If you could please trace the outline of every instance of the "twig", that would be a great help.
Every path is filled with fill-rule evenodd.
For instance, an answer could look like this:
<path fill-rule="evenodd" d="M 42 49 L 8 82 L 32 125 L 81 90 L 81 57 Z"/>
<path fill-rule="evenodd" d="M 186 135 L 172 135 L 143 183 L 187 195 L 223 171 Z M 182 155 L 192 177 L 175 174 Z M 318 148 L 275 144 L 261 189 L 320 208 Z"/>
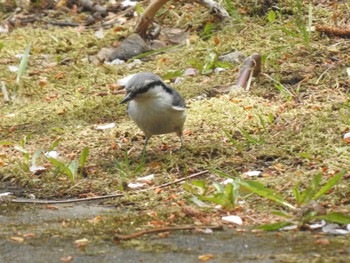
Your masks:
<path fill-rule="evenodd" d="M 319 77 L 316 82 L 316 85 L 318 85 L 323 76 L 331 69 L 335 67 L 333 66 L 329 66 Z"/>
<path fill-rule="evenodd" d="M 99 196 L 95 197 L 81 198 L 76 199 L 56 200 L 46 200 L 26 199 L 22 198 L 14 199 L 10 200 L 10 202 L 15 203 L 24 203 L 43 204 L 54 204 L 73 203 L 89 201 L 99 200 L 111 198 L 115 198 L 124 196 L 124 194 L 110 194 L 112 195 Z"/>
<path fill-rule="evenodd" d="M 293 97 L 294 95 L 292 92 L 278 81 L 273 78 L 267 74 L 265 73 L 262 74 L 274 82 L 282 87 L 284 91 Z"/>
<path fill-rule="evenodd" d="M 9 102 L 10 100 L 10 99 L 6 86 L 5 81 L 1 81 L 1 86 L 2 84 L 1 90 L 3 94 L 3 98 L 5 102 Z"/>
<path fill-rule="evenodd" d="M 81 24 L 73 22 L 62 21 L 58 21 L 44 20 L 44 22 L 45 22 L 52 25 L 64 27 L 79 27 Z"/>
<path fill-rule="evenodd" d="M 143 37 L 145 36 L 148 28 L 151 24 L 152 23 L 157 12 L 162 6 L 166 4 L 169 0 L 152 0 L 150 3 L 141 15 L 136 25 L 135 29 L 135 33 L 136 33 Z M 224 7 L 220 4 L 215 1 L 211 0 L 195 0 L 197 3 L 202 5 L 215 11 L 215 14 L 221 18 L 222 19 L 226 19 L 230 17 L 230 16 Z"/>
<path fill-rule="evenodd" d="M 190 226 L 186 226 L 168 227 L 160 228 L 148 230 L 139 231 L 132 234 L 126 235 L 115 234 L 114 238 L 114 242 L 115 241 L 127 240 L 135 238 L 148 234 L 159 233 L 171 231 L 187 230 L 196 229 L 208 229 L 219 230 L 223 230 L 223 226 L 221 225 L 211 226 L 199 225 L 201 226 L 192 225 Z"/>
<path fill-rule="evenodd" d="M 91 201 L 122 197 L 126 194 L 122 193 L 120 194 L 114 194 L 102 196 L 83 198 L 76 199 L 58 200 L 45 200 L 25 199 L 19 198 L 10 200 L 11 203 L 21 203 L 42 204 L 54 204 L 73 203 Z M 208 170 L 204 170 L 204 171 L 199 172 L 179 179 L 174 181 L 150 188 L 131 192 L 128 193 L 129 195 L 136 194 L 143 192 L 150 191 L 161 188 L 164 188 L 174 184 L 177 184 L 183 181 L 196 177 L 203 175 L 209 172 Z"/>

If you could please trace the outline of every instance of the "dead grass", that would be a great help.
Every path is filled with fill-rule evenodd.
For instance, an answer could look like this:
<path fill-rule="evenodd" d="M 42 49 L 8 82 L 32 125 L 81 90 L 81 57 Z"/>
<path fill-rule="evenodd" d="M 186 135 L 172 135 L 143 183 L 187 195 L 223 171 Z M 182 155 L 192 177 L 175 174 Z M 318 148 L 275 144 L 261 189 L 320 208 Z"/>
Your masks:
<path fill-rule="evenodd" d="M 91 152 L 86 166 L 87 178 L 80 178 L 73 184 L 62 175 L 56 176 L 51 168 L 41 175 L 32 175 L 28 170 L 28 164 L 12 146 L 0 146 L 0 179 L 22 185 L 26 193 L 32 193 L 41 198 L 58 198 L 76 197 L 85 194 L 107 194 L 120 191 L 136 177 L 154 173 L 156 177 L 155 185 L 170 181 L 195 171 L 213 168 L 229 173 L 253 170 L 262 170 L 265 176 L 260 180 L 278 189 L 285 185 L 299 181 L 307 182 L 316 172 L 323 171 L 326 180 L 334 171 L 346 169 L 350 166 L 349 145 L 342 140 L 342 136 L 349 128 L 349 79 L 345 71 L 349 57 L 350 45 L 348 40 L 324 37 L 312 31 L 311 49 L 306 48 L 301 38 L 288 36 L 279 29 L 283 24 L 292 30 L 296 30 L 289 15 L 284 15 L 284 22 L 268 23 L 265 17 L 243 17 L 243 23 L 231 22 L 224 25 L 215 33 L 221 44 L 217 45 L 211 39 L 204 41 L 198 38 L 194 29 L 191 44 L 179 47 L 167 53 L 154 56 L 131 68 L 126 65 L 116 67 L 108 65 L 96 66 L 88 63 L 87 56 L 94 54 L 102 47 L 109 45 L 122 34 L 106 29 L 104 39 L 97 41 L 92 30 L 80 31 L 68 28 L 32 29 L 28 27 L 0 35 L 0 40 L 4 45 L 0 58 L 3 69 L 0 73 L 0 79 L 4 80 L 9 90 L 14 88 L 15 74 L 6 69 L 10 65 L 18 65 L 19 61 L 13 57 L 23 52 L 28 43 L 33 44 L 27 73 L 21 82 L 15 99 L 9 104 L 0 99 L 0 122 L 1 141 L 9 141 L 17 145 L 24 136 L 32 136 L 25 147 L 32 157 L 37 149 L 46 150 L 58 137 L 61 141 L 56 149 L 67 162 L 77 158 L 84 147 L 88 146 Z M 185 77 L 184 81 L 174 86 L 183 94 L 189 107 L 186 125 L 186 149 L 173 154 L 171 149 L 179 146 L 178 138 L 172 135 L 156 136 L 150 140 L 146 162 L 140 173 L 134 174 L 133 170 L 140 162 L 139 155 L 143 145 L 143 136 L 134 123 L 126 117 L 124 105 L 119 105 L 121 95 L 114 95 L 111 86 L 117 79 L 134 72 L 149 71 L 162 75 L 171 70 L 183 70 L 189 67 L 189 60 L 203 60 L 211 50 L 221 54 L 232 50 L 239 50 L 246 54 L 259 53 L 264 55 L 264 72 L 287 88 L 294 95 L 287 98 L 276 89 L 272 80 L 263 75 L 256 79 L 249 93 L 241 93 L 201 99 L 196 98 L 215 86 L 234 83 L 238 73 L 238 68 L 216 74 Z M 350 193 L 348 180 L 343 180 L 335 189 L 332 195 L 325 198 L 333 204 L 346 203 Z M 318 8 L 314 13 L 314 21 L 331 24 L 332 14 L 331 7 Z M 121 176 L 116 167 L 116 161 L 125 162 L 125 152 L 130 152 L 130 170 L 127 177 Z M 116 128 L 99 132 L 95 128 L 96 124 L 115 122 Z M 241 130 L 263 140 L 262 144 L 248 143 Z M 224 131 L 229 133 L 240 143 L 240 150 L 229 141 Z M 177 23 L 185 27 L 191 18 L 186 15 Z M 294 77 L 301 77 L 303 81 L 295 84 L 289 80 Z M 142 208 L 143 196 L 134 201 Z M 266 130 L 261 126 L 259 115 L 265 120 Z M 268 115 L 273 116 L 273 122 L 268 122 Z M 46 159 L 40 158 L 41 164 L 47 164 Z M 220 180 L 212 175 L 207 180 Z M 201 19 L 207 19 L 211 16 L 206 13 Z M 158 198 L 152 192 L 149 198 Z M 39 85 L 44 78 L 46 85 Z M 5 117 L 12 113 L 14 117 Z M 177 190 L 182 195 L 180 186 Z"/>

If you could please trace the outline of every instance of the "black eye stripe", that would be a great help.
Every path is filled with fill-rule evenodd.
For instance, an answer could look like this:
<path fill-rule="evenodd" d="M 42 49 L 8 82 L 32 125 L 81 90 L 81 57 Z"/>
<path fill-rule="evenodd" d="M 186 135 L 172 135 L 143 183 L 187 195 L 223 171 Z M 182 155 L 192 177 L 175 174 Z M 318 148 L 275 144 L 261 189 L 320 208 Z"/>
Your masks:
<path fill-rule="evenodd" d="M 173 94 L 172 89 L 171 89 L 161 81 L 155 81 L 148 83 L 136 91 L 135 90 L 135 95 L 140 94 L 147 92 L 150 88 L 154 88 L 153 87 L 158 85 L 163 87 L 164 90 L 168 93 Z"/>

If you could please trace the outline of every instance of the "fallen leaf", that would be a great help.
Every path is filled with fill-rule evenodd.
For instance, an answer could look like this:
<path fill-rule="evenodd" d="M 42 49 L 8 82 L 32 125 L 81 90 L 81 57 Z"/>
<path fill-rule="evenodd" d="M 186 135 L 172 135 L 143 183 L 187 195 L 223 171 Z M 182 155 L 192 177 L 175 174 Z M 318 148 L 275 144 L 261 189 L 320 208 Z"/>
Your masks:
<path fill-rule="evenodd" d="M 249 171 L 244 173 L 244 175 L 246 175 L 250 177 L 255 177 L 260 175 L 261 173 L 262 172 L 257 170 L 255 171 Z"/>
<path fill-rule="evenodd" d="M 96 224 L 103 221 L 103 217 L 99 215 L 93 218 L 88 220 L 88 222 L 92 224 Z"/>
<path fill-rule="evenodd" d="M 66 257 L 60 257 L 60 260 L 63 262 L 69 262 L 74 258 L 72 256 L 68 256 Z"/>
<path fill-rule="evenodd" d="M 111 123 L 107 124 L 99 125 L 96 127 L 96 130 L 101 130 L 110 129 L 115 127 L 115 123 Z"/>
<path fill-rule="evenodd" d="M 214 258 L 214 255 L 212 254 L 206 254 L 198 256 L 198 259 L 202 261 L 207 261 Z"/>
<path fill-rule="evenodd" d="M 64 72 L 59 72 L 61 73 L 56 74 L 54 78 L 57 80 L 64 78 L 65 74 Z"/>
<path fill-rule="evenodd" d="M 170 232 L 161 232 L 163 233 L 159 233 L 158 236 L 160 238 L 165 238 L 169 236 L 170 234 Z"/>
<path fill-rule="evenodd" d="M 66 113 L 66 109 L 62 109 L 58 111 L 57 114 L 60 115 L 64 115 Z"/>
<path fill-rule="evenodd" d="M 243 223 L 242 219 L 240 218 L 242 217 L 231 215 L 230 216 L 226 216 L 222 217 L 222 220 L 225 221 L 239 225 L 242 225 Z"/>
<path fill-rule="evenodd" d="M 147 181 L 145 182 L 152 181 L 154 178 L 154 174 L 150 174 L 150 175 L 142 177 L 137 178 L 137 181 L 143 182 Z"/>
<path fill-rule="evenodd" d="M 236 99 L 234 98 L 229 100 L 231 101 L 229 102 L 238 103 L 242 102 L 242 100 L 240 99 Z"/>
<path fill-rule="evenodd" d="M 50 205 L 46 205 L 46 208 L 49 209 L 53 210 L 57 210 L 60 209 L 56 206 Z"/>
<path fill-rule="evenodd" d="M 75 244 L 77 248 L 82 248 L 88 245 L 89 241 L 87 238 L 82 238 L 84 239 L 79 239 L 74 241 L 74 245 Z"/>
<path fill-rule="evenodd" d="M 156 211 L 149 211 L 151 212 L 147 213 L 148 215 L 154 218 L 156 218 L 158 215 Z"/>
<path fill-rule="evenodd" d="M 154 191 L 155 194 L 160 194 L 163 190 L 160 188 L 156 188 Z"/>
<path fill-rule="evenodd" d="M 329 245 L 330 243 L 331 242 L 327 239 L 319 239 L 314 242 L 314 243 L 318 245 Z"/>
<path fill-rule="evenodd" d="M 29 234 L 24 234 L 23 237 L 26 238 L 31 238 L 36 237 L 36 234 L 32 233 L 27 233 Z"/>
<path fill-rule="evenodd" d="M 217 36 L 213 36 L 213 40 L 215 44 L 215 45 L 219 45 L 220 43 L 220 41 Z"/>
<path fill-rule="evenodd" d="M 22 237 L 10 237 L 11 240 L 16 242 L 20 243 L 24 242 L 24 238 Z"/>
<path fill-rule="evenodd" d="M 158 221 L 150 221 L 146 224 L 153 226 L 164 226 L 165 224 L 165 222 L 161 220 L 156 220 Z"/>
<path fill-rule="evenodd" d="M 147 185 L 148 184 L 142 183 L 129 183 L 127 186 L 132 189 L 136 189 L 141 188 Z"/>

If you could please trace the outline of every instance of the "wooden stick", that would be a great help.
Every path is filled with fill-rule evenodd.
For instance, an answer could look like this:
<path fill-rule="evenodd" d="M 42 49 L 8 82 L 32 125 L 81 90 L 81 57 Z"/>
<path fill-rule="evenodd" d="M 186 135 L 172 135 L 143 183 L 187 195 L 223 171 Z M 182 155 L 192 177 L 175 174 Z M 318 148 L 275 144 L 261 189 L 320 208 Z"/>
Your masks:
<path fill-rule="evenodd" d="M 126 194 L 122 193 L 120 194 L 114 194 L 102 196 L 83 198 L 74 199 L 58 200 L 40 200 L 30 199 L 18 198 L 10 200 L 9 202 L 14 203 L 21 203 L 42 204 L 54 204 L 73 203 L 91 201 L 122 197 Z M 174 184 L 177 184 L 183 181 L 206 174 L 210 171 L 206 170 L 205 170 L 200 172 L 199 172 L 179 179 L 172 182 L 166 183 L 159 186 L 155 186 L 151 188 L 147 189 L 143 189 L 138 191 L 133 191 L 128 193 L 129 195 L 136 194 L 143 192 L 150 191 L 161 188 L 164 188 Z"/>
<path fill-rule="evenodd" d="M 148 234 L 160 233 L 164 232 L 173 231 L 185 230 L 200 229 L 208 229 L 219 230 L 223 230 L 223 226 L 222 225 L 208 226 L 203 225 L 195 226 L 197 225 L 192 225 L 190 226 L 186 226 L 168 227 L 160 228 L 148 230 L 139 231 L 132 234 L 126 235 L 115 234 L 114 238 L 114 242 L 115 241 L 127 240 L 135 238 Z"/>
<path fill-rule="evenodd" d="M 147 30 L 149 26 L 153 21 L 154 17 L 159 9 L 169 0 L 152 0 L 151 2 L 140 16 L 136 25 L 135 29 L 135 33 L 139 34 L 141 36 L 145 36 Z"/>

